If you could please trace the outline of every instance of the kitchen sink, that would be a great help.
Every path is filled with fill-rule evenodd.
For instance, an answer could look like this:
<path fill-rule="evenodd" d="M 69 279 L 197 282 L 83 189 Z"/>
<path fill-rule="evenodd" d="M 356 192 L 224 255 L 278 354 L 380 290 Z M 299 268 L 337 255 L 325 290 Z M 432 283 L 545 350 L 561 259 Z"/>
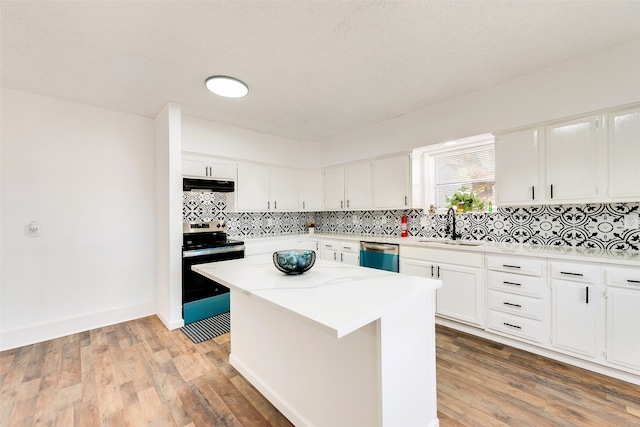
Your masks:
<path fill-rule="evenodd" d="M 465 240 L 456 240 L 440 238 L 426 238 L 428 239 L 419 240 L 419 242 L 426 243 L 430 243 L 448 245 L 471 246 L 479 246 L 485 243 L 481 241 Z"/>

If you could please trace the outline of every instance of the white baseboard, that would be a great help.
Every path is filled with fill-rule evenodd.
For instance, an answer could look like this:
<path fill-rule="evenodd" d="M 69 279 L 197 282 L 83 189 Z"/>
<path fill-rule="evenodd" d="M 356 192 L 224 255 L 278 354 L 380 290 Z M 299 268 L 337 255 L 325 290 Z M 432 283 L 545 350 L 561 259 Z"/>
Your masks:
<path fill-rule="evenodd" d="M 152 315 L 156 313 L 156 300 L 149 300 L 141 303 L 126 306 L 116 307 L 111 309 L 64 318 L 54 319 L 50 321 L 26 326 L 21 328 L 0 332 L 0 351 L 32 344 L 72 334 Z"/>
<path fill-rule="evenodd" d="M 179 320 L 169 321 L 163 317 L 161 313 L 156 312 L 156 315 L 167 328 L 167 329 L 172 330 L 180 328 L 184 326 L 185 326 L 184 321 L 185 320 L 181 318 L 177 319 Z"/>

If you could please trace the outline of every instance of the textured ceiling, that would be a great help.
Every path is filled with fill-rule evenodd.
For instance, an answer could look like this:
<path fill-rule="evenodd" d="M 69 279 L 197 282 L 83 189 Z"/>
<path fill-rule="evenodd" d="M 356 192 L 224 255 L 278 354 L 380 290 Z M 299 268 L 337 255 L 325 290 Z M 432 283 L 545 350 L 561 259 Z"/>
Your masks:
<path fill-rule="evenodd" d="M 77 1 L 1 1 L 1 86 L 154 118 L 167 101 L 180 103 L 184 114 L 300 141 L 317 141 L 413 111 L 439 101 L 490 86 L 596 51 L 640 38 L 640 1 L 468 1 L 404 1 L 400 2 L 296 1 Z M 204 89 L 205 77 L 222 73 L 245 80 L 251 91 L 246 98 L 231 100 L 212 95 Z"/>

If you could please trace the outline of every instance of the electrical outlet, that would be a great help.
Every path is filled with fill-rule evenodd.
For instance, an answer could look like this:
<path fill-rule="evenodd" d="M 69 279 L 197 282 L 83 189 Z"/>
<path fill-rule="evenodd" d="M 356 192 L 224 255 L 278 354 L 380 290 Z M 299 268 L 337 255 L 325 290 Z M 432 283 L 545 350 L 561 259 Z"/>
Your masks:
<path fill-rule="evenodd" d="M 353 223 L 357 223 L 359 220 L 360 219 L 358 215 L 353 215 L 352 217 L 352 221 Z"/>
<path fill-rule="evenodd" d="M 381 219 L 381 224 L 386 224 L 387 222 L 387 220 L 385 216 L 382 216 Z"/>
<path fill-rule="evenodd" d="M 624 227 L 628 229 L 638 229 L 639 227 L 639 218 L 638 214 L 626 214 L 624 217 Z"/>
<path fill-rule="evenodd" d="M 271 218 L 267 218 L 267 225 L 269 226 L 273 226 L 273 219 Z"/>
<path fill-rule="evenodd" d="M 40 225 L 38 221 L 31 221 L 29 225 L 28 232 L 28 236 L 31 237 L 40 237 Z"/>

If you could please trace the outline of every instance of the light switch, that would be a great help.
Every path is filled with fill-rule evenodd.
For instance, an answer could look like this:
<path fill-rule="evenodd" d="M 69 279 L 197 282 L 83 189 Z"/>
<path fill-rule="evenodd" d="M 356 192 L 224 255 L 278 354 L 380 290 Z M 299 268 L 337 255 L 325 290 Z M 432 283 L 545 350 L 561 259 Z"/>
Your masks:
<path fill-rule="evenodd" d="M 40 235 L 40 225 L 38 221 L 31 221 L 29 225 L 28 232 L 28 236 L 31 237 L 39 237 Z"/>

